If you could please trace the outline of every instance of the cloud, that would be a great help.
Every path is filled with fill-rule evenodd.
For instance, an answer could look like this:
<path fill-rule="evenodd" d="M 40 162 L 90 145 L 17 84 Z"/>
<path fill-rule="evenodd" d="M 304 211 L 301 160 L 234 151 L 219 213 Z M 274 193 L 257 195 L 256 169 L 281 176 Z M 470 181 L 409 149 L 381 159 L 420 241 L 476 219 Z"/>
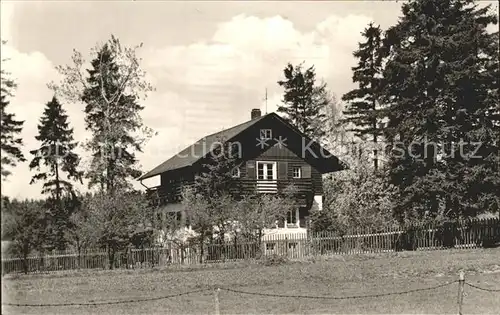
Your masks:
<path fill-rule="evenodd" d="M 155 72 L 164 79 L 180 82 L 194 86 L 233 86 L 243 87 L 247 84 L 257 85 L 267 76 L 273 81 L 278 81 L 281 70 L 288 61 L 296 63 L 305 60 L 308 65 L 316 65 L 318 75 L 328 78 L 335 74 L 349 72 L 352 65 L 352 53 L 361 37 L 360 33 L 372 19 L 368 16 L 352 15 L 345 17 L 332 16 L 318 23 L 312 32 L 301 32 L 295 28 L 292 22 L 280 16 L 264 18 L 243 15 L 239 15 L 226 22 L 219 24 L 211 39 L 185 46 L 171 46 L 151 50 L 146 61 L 148 67 L 155 68 Z"/>
<path fill-rule="evenodd" d="M 318 23 L 312 31 L 302 32 L 296 28 L 292 22 L 280 16 L 261 18 L 239 14 L 228 21 L 219 24 L 211 38 L 187 45 L 168 46 L 160 48 L 151 47 L 143 53 L 145 68 L 154 76 L 161 87 L 182 95 L 190 110 L 203 112 L 206 120 L 206 129 L 211 129 L 222 121 L 229 119 L 239 123 L 248 118 L 250 108 L 263 106 L 264 88 L 269 88 L 270 94 L 282 93 L 276 82 L 282 77 L 282 70 L 288 61 L 296 64 L 305 60 L 306 66 L 315 65 L 319 77 L 325 79 L 336 94 L 341 94 L 349 90 L 351 67 L 355 65 L 352 53 L 361 39 L 360 33 L 372 19 L 368 16 L 360 15 L 351 15 L 344 17 L 332 16 Z M 175 104 L 175 110 L 180 109 Z M 206 108 L 211 112 L 204 112 Z"/>
<path fill-rule="evenodd" d="M 144 171 L 148 171 L 193 142 L 206 135 L 248 120 L 251 108 L 260 108 L 265 112 L 264 91 L 268 87 L 268 112 L 275 111 L 283 93 L 277 83 L 282 76 L 282 71 L 288 62 L 297 63 L 305 61 L 307 66 L 314 64 L 319 77 L 324 79 L 338 96 L 350 88 L 350 69 L 354 64 L 352 53 L 361 39 L 360 33 L 371 20 L 371 16 L 351 15 L 343 17 L 333 15 L 322 21 L 309 31 L 299 30 L 293 22 L 278 15 L 264 18 L 245 15 L 238 15 L 218 25 L 211 37 L 185 45 L 172 45 L 159 47 L 146 43 L 140 54 L 142 65 L 157 88 L 144 103 L 145 109 L 142 115 L 146 125 L 154 129 L 158 134 L 149 141 L 138 157 Z M 9 68 L 20 85 L 11 107 L 20 119 L 26 120 L 23 135 L 26 144 L 25 153 L 37 145 L 34 137 L 37 132 L 36 126 L 45 104 L 52 96 L 51 91 L 46 88 L 46 83 L 57 78 L 53 63 L 41 51 L 20 52 L 14 47 L 8 47 L 10 57 Z M 37 197 L 40 190 L 39 186 L 28 185 L 31 176 L 26 162 L 14 169 L 14 174 L 2 188 L 2 193 L 12 196 Z M 77 140 L 82 141 L 88 136 L 84 130 L 82 104 L 64 104 L 68 112 Z M 72 47 L 64 47 L 70 55 Z"/>

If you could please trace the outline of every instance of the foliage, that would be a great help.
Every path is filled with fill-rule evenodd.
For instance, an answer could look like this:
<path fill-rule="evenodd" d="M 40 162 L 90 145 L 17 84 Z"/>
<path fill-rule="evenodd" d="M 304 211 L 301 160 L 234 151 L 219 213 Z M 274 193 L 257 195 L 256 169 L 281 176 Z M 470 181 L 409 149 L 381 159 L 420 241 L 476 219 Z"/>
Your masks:
<path fill-rule="evenodd" d="M 81 201 L 75 193 L 63 195 L 59 200 L 52 196 L 48 198 L 44 201 L 44 207 L 47 219 L 47 234 L 45 240 L 45 244 L 46 246 L 60 250 L 64 250 L 68 244 L 68 232 L 75 227 L 70 219 L 72 215 L 79 207 Z"/>
<path fill-rule="evenodd" d="M 11 74 L 7 71 L 5 70 L 4 65 L 9 59 L 5 58 L 1 59 L 2 66 L 0 70 L 1 83 L 0 90 L 0 94 L 3 95 L 12 97 L 13 95 L 13 91 L 17 88 L 17 84 L 14 79 L 10 76 Z M 7 44 L 7 41 L 1 39 L 1 43 L 2 47 Z"/>
<path fill-rule="evenodd" d="M 234 211 L 232 206 L 234 202 L 233 192 L 238 188 L 239 182 L 234 180 L 232 176 L 232 172 L 234 168 L 239 166 L 238 160 L 239 154 L 231 144 L 225 139 L 221 138 L 217 141 L 219 144 L 206 158 L 200 173 L 195 176 L 194 189 L 194 194 L 205 200 L 208 211 L 212 219 L 212 225 L 216 225 L 221 238 L 223 239 L 231 220 L 234 216 L 232 212 Z"/>
<path fill-rule="evenodd" d="M 223 241 L 232 233 L 236 238 L 241 237 L 253 239 L 257 236 L 260 241 L 263 229 L 275 226 L 277 220 L 286 218 L 286 213 L 295 207 L 295 201 L 291 196 L 297 191 L 292 187 L 288 187 L 281 195 L 275 195 L 259 194 L 242 196 L 239 200 L 234 199 L 229 192 L 221 192 L 213 194 L 212 197 L 208 197 L 194 187 L 185 187 L 183 191 L 182 202 L 182 211 L 186 214 L 189 223 L 197 234 L 190 239 L 200 244 L 200 263 L 204 254 L 203 244 L 208 240 L 213 240 L 214 236 Z"/>
<path fill-rule="evenodd" d="M 279 85 L 284 88 L 283 105 L 278 106 L 277 112 L 284 114 L 287 120 L 305 134 L 315 140 L 319 140 L 323 135 L 323 130 L 317 127 L 321 125 L 325 118 L 322 109 L 329 104 L 331 100 L 331 96 L 327 90 L 326 83 L 317 84 L 314 66 L 304 70 L 303 63 L 295 66 L 289 62 L 283 71 L 285 79 L 278 81 Z"/>
<path fill-rule="evenodd" d="M 88 248 L 96 247 L 99 243 L 98 234 L 95 233 L 95 230 L 92 224 L 92 218 L 90 217 L 89 208 L 90 196 L 82 197 L 82 201 L 78 208 L 74 211 L 72 213 L 69 218 L 69 223 L 71 224 L 71 228 L 66 231 L 66 238 L 71 246 L 80 254 L 83 251 Z"/>
<path fill-rule="evenodd" d="M 337 173 L 330 177 L 326 178 L 324 182 L 325 188 L 325 203 L 323 211 L 326 214 L 320 215 L 318 225 L 321 221 L 332 222 L 330 229 L 324 222 L 323 227 L 327 230 L 344 231 L 357 228 L 367 228 L 371 230 L 382 230 L 396 224 L 393 218 L 394 203 L 397 196 L 397 189 L 392 185 L 380 174 L 371 172 L 369 168 L 363 168 L 359 168 Z M 316 228 L 320 231 L 320 226 Z"/>
<path fill-rule="evenodd" d="M 263 194 L 257 194 L 244 196 L 235 206 L 236 211 L 234 220 L 238 221 L 239 234 L 240 234 L 246 237 L 258 236 L 260 238 L 264 229 L 275 227 L 277 221 L 285 219 L 288 212 L 296 205 L 293 196 L 293 187 L 291 187 L 281 195 Z"/>
<path fill-rule="evenodd" d="M 358 87 L 343 95 L 342 100 L 347 102 L 347 107 L 344 113 L 345 117 L 345 123 L 354 125 L 348 130 L 354 132 L 355 136 L 365 140 L 365 136 L 370 136 L 370 141 L 373 141 L 374 165 L 374 169 L 378 170 L 378 154 L 377 143 L 381 134 L 380 121 L 380 92 L 382 77 L 382 62 L 383 60 L 381 51 L 382 45 L 381 28 L 370 23 L 362 34 L 366 41 L 359 44 L 359 49 L 352 54 L 358 59 L 358 65 L 352 68 L 353 72 L 353 82 L 357 83 Z"/>
<path fill-rule="evenodd" d="M 10 239 L 13 243 L 10 249 L 14 255 L 22 256 L 24 272 L 28 272 L 27 258 L 30 253 L 35 250 L 42 251 L 45 243 L 47 228 L 47 218 L 43 201 L 27 200 L 19 201 L 15 199 L 11 201 L 5 198 L 2 207 L 2 238 Z"/>
<path fill-rule="evenodd" d="M 18 137 L 22 130 L 24 121 L 15 120 L 15 114 L 9 113 L 7 111 L 7 106 L 9 103 L 6 99 L 6 95 L 1 95 L 0 103 L 1 105 L 0 111 L 1 120 L 0 118 L 1 126 L 0 135 L 1 143 L 0 141 L 1 149 L 1 175 L 3 180 L 12 173 L 5 166 L 16 166 L 16 161 L 26 161 L 20 148 L 22 147 L 23 143 L 22 138 Z"/>
<path fill-rule="evenodd" d="M 2 66 L 0 70 L 0 78 L 1 82 L 0 93 L 0 135 L 1 165 L 0 174 L 1 180 L 5 179 L 12 173 L 5 167 L 9 166 L 14 167 L 19 162 L 26 161 L 20 148 L 23 146 L 22 138 L 18 137 L 22 130 L 24 121 L 15 120 L 15 114 L 7 112 L 7 107 L 9 103 L 8 98 L 13 96 L 13 91 L 17 88 L 17 84 L 11 77 L 9 72 L 5 71 L 3 66 L 8 59 L 1 59 Z M 1 45 L 5 45 L 7 42 L 2 40 Z"/>
<path fill-rule="evenodd" d="M 199 193 L 198 193 L 192 188 L 188 187 L 183 189 L 182 196 L 182 210 L 187 216 L 189 224 L 191 225 L 197 234 L 194 238 L 200 245 L 201 252 L 199 257 L 201 264 L 203 261 L 203 245 L 209 236 L 212 236 L 213 229 L 216 219 L 216 213 L 217 209 L 213 207 L 209 204 L 209 200 Z"/>
<path fill-rule="evenodd" d="M 324 116 L 324 120 L 313 128 L 321 128 L 323 136 L 320 140 L 322 144 L 326 146 L 329 150 L 338 152 L 338 146 L 346 132 L 342 118 L 342 104 L 338 101 L 336 97 L 333 93 L 329 92 L 328 97 L 329 101 L 327 105 L 322 108 L 321 111 Z"/>
<path fill-rule="evenodd" d="M 399 220 L 419 220 L 426 214 L 432 217 L 441 215 L 452 218 L 476 215 L 481 212 L 498 210 L 500 199 L 499 155 L 500 117 L 498 113 L 498 33 L 487 33 L 486 26 L 497 23 L 497 15 L 488 13 L 489 7 L 480 8 L 471 0 L 444 1 L 414 0 L 402 5 L 403 16 L 396 25 L 388 30 L 384 46 L 387 63 L 384 71 L 383 100 L 387 105 L 388 126 L 385 130 L 386 139 L 394 142 L 389 167 L 390 182 L 398 186 L 401 194 L 398 198 L 397 213 Z"/>
<path fill-rule="evenodd" d="M 79 235 L 75 235 L 75 240 L 90 242 L 95 241 L 101 246 L 107 248 L 109 256 L 110 268 L 112 269 L 116 252 L 132 244 L 141 248 L 144 244 L 151 244 L 151 238 L 153 230 L 151 226 L 152 219 L 152 209 L 150 208 L 147 200 L 143 194 L 136 192 L 124 192 L 120 191 L 113 194 L 105 193 L 99 193 L 89 197 L 84 202 L 84 212 L 78 215 L 73 216 L 73 219 L 83 225 L 75 231 L 83 233 Z M 95 237 L 89 236 L 89 232 L 95 233 Z"/>
<path fill-rule="evenodd" d="M 343 227 L 337 226 L 337 216 L 335 212 L 331 212 L 327 209 L 311 211 L 309 215 L 310 224 L 309 228 L 311 233 L 330 232 L 343 232 Z"/>
<path fill-rule="evenodd" d="M 144 108 L 138 102 L 153 90 L 151 86 L 145 79 L 145 73 L 141 68 L 136 53 L 137 48 L 142 46 L 130 48 L 122 46 L 117 38 L 113 36 L 105 43 L 94 48 L 91 68 L 86 70 L 87 76 L 83 70 L 84 60 L 80 52 L 75 51 L 72 58 L 73 65 L 57 68 L 64 77 L 63 81 L 57 85 L 53 83 L 50 85 L 60 97 L 72 101 L 84 101 L 84 106 L 86 129 L 92 133 L 92 137 L 86 144 L 86 148 L 92 155 L 91 165 L 85 176 L 89 178 L 89 187 L 99 186 L 103 191 L 113 192 L 119 189 L 127 189 L 131 187 L 129 181 L 141 175 L 137 165 L 136 152 L 141 152 L 145 142 L 152 134 L 150 129 L 144 126 L 140 114 Z"/>
<path fill-rule="evenodd" d="M 238 153 L 228 140 L 220 137 L 217 141 L 218 145 L 212 150 L 204 160 L 203 167 L 200 173 L 195 177 L 194 188 L 196 193 L 201 195 L 208 200 L 212 199 L 214 197 L 219 197 L 230 192 L 234 188 L 236 188 L 236 182 L 232 176 L 232 172 L 234 168 L 239 166 L 238 159 Z"/>

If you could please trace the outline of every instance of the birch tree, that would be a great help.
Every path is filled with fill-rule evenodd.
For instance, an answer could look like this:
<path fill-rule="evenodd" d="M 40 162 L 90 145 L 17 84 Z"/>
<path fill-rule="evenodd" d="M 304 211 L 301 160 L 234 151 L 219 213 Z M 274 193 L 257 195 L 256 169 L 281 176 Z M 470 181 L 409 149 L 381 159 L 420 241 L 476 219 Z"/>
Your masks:
<path fill-rule="evenodd" d="M 152 130 L 144 125 L 140 114 L 144 107 L 138 103 L 144 100 L 153 88 L 146 78 L 146 74 L 140 65 L 140 60 L 137 56 L 137 51 L 142 45 L 131 47 L 124 47 L 117 38 L 112 36 L 110 40 L 102 44 L 97 44 L 91 51 L 92 59 L 88 68 L 82 54 L 74 49 L 71 65 L 56 67 L 63 77 L 62 82 L 49 84 L 61 99 L 84 103 L 85 127 L 93 135 L 85 144 L 86 149 L 91 155 L 91 162 L 86 174 L 90 187 L 99 187 L 101 191 L 113 193 L 119 189 L 127 189 L 131 187 L 130 180 L 141 175 L 135 154 L 142 151 L 144 144 L 152 135 Z"/>

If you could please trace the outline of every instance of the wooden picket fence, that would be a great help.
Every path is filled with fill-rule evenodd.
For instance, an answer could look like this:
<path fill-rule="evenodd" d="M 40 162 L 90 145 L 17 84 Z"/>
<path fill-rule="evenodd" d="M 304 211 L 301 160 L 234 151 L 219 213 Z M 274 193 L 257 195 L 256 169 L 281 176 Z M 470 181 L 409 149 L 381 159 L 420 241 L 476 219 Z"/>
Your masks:
<path fill-rule="evenodd" d="M 96 269 L 110 269 L 110 265 L 114 268 L 149 268 L 157 266 L 190 265 L 259 259 L 278 256 L 296 259 L 320 255 L 343 255 L 367 253 L 380 253 L 405 250 L 433 250 L 451 248 L 465 249 L 500 245 L 500 219 L 482 219 L 468 220 L 440 225 L 414 225 L 403 228 L 380 231 L 358 229 L 344 235 L 335 232 L 309 233 L 268 234 L 261 238 L 250 241 L 238 239 L 223 243 L 206 243 L 203 248 L 203 255 L 199 244 L 180 243 L 172 242 L 160 247 L 141 249 L 130 249 L 116 253 L 111 264 L 106 249 L 84 251 L 79 254 L 73 251 L 64 251 L 33 254 L 24 259 L 16 257 L 2 258 L 2 274 L 25 272 L 31 273 L 61 270 Z"/>

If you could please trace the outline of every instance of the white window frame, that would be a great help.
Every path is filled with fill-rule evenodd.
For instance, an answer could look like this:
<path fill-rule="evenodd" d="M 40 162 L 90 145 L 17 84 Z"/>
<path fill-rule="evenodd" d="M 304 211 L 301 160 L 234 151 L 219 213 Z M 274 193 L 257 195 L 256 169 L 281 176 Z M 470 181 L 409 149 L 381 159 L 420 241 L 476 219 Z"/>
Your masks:
<path fill-rule="evenodd" d="M 293 209 L 287 212 L 287 216 L 286 221 L 287 225 L 293 225 L 297 224 L 298 219 L 297 217 L 297 213 L 296 209 Z M 288 219 L 290 219 L 293 221 L 288 221 Z"/>
<path fill-rule="evenodd" d="M 235 167 L 234 169 L 233 167 L 231 174 L 232 178 L 240 178 L 241 174 L 241 171 L 239 167 Z M 236 170 L 236 175 L 235 173 Z"/>
<path fill-rule="evenodd" d="M 292 176 L 294 179 L 298 179 L 302 178 L 302 173 L 301 169 L 303 169 L 299 166 L 297 167 L 293 167 L 292 172 Z M 298 170 L 298 176 L 296 176 L 295 171 Z"/>
<path fill-rule="evenodd" d="M 256 161 L 256 176 L 257 180 L 277 180 L 277 162 L 269 161 Z M 267 172 L 268 168 L 266 167 L 270 164 L 272 164 L 272 178 L 267 178 Z M 265 178 L 259 178 L 259 165 L 264 165 L 263 172 Z"/>
<path fill-rule="evenodd" d="M 260 132 L 260 138 L 263 139 L 268 140 L 272 139 L 272 129 L 261 129 Z"/>
<path fill-rule="evenodd" d="M 296 208 L 289 211 L 287 213 L 285 221 L 285 228 L 293 227 L 296 228 L 300 228 L 300 208 L 296 207 Z M 294 219 L 294 222 L 290 222 L 288 221 L 289 217 L 290 219 Z"/>

